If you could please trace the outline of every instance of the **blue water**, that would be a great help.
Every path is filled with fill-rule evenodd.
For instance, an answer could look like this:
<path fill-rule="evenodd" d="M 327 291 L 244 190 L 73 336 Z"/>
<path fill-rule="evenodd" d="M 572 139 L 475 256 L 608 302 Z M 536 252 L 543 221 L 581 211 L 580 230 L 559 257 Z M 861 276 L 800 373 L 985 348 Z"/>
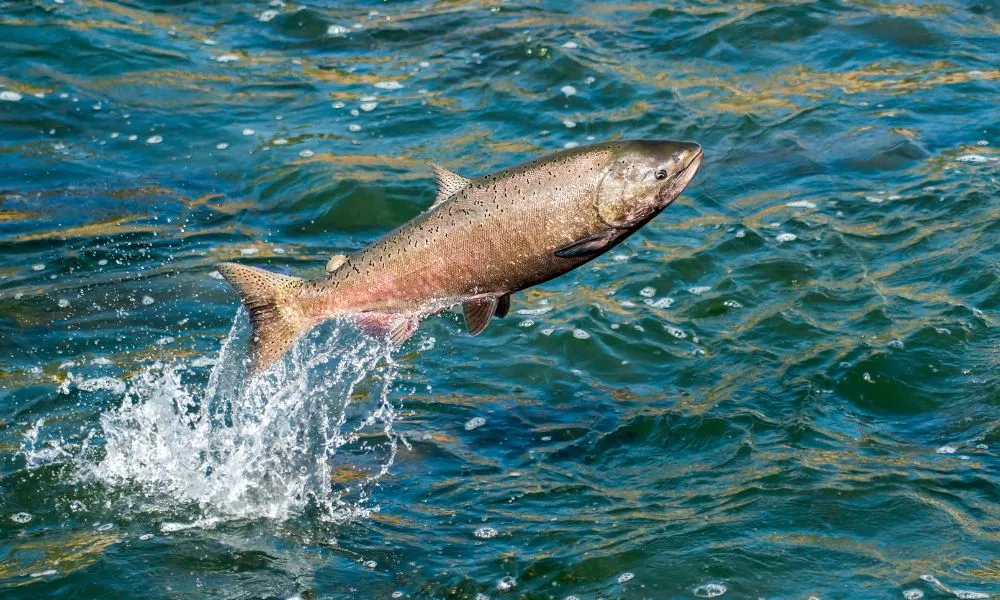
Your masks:
<path fill-rule="evenodd" d="M 364 2 L 354 3 L 0 0 L 0 594 L 5 598 L 553 598 L 1000 598 L 1000 5 L 993 1 L 893 2 Z M 428 207 L 435 197 L 429 161 L 475 176 L 568 146 L 620 137 L 687 138 L 705 146 L 705 163 L 686 194 L 629 241 L 572 274 L 515 296 L 511 314 L 472 339 L 454 313 L 429 319 L 403 349 L 392 354 L 340 322 L 313 331 L 279 373 L 254 383 L 240 376 L 247 320 L 212 264 L 229 259 L 302 276 L 318 276 L 330 254 L 357 250 Z"/>

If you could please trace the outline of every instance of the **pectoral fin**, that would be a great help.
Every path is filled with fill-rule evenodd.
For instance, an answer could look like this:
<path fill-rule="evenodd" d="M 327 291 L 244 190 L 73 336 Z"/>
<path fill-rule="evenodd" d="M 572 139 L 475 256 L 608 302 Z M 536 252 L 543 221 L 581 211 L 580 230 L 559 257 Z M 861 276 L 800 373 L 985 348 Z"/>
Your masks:
<path fill-rule="evenodd" d="M 463 304 L 463 311 L 467 329 L 470 335 L 475 336 L 482 332 L 487 326 L 496 312 L 499 302 L 497 297 L 478 297 L 467 300 Z"/>
<path fill-rule="evenodd" d="M 614 228 L 609 228 L 562 247 L 555 251 L 555 255 L 564 258 L 571 258 L 591 256 L 599 254 L 606 250 L 618 235 L 620 233 L 618 229 Z"/>

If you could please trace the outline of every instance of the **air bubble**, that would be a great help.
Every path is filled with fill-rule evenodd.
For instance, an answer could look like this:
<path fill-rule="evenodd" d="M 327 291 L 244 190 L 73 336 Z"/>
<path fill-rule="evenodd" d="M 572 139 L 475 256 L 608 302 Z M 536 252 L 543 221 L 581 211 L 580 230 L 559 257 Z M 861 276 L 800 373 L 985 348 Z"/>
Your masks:
<path fill-rule="evenodd" d="M 19 512 L 10 516 L 11 520 L 17 523 L 21 524 L 25 524 L 29 522 L 33 519 L 33 515 L 29 513 L 25 512 Z"/>

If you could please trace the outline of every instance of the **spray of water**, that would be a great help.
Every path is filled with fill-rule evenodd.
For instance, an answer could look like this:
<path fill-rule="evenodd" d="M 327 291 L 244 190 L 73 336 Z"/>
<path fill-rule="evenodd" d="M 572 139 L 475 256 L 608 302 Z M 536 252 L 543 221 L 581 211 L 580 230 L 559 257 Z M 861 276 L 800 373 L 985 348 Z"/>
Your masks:
<path fill-rule="evenodd" d="M 195 525 L 231 519 L 266 518 L 281 520 L 313 509 L 323 518 L 338 521 L 368 514 L 370 491 L 392 464 L 398 439 L 392 429 L 395 411 L 390 400 L 397 371 L 384 344 L 359 334 L 346 324 L 334 322 L 302 339 L 286 360 L 262 376 L 246 380 L 243 358 L 248 326 L 245 313 L 239 313 L 225 342 L 206 386 L 185 382 L 188 369 L 183 365 L 155 364 L 130 380 L 122 405 L 100 416 L 101 434 L 90 441 L 99 457 L 84 466 L 85 475 L 114 486 L 138 486 L 146 499 L 155 499 L 147 509 L 168 509 L 179 502 L 200 507 Z"/>

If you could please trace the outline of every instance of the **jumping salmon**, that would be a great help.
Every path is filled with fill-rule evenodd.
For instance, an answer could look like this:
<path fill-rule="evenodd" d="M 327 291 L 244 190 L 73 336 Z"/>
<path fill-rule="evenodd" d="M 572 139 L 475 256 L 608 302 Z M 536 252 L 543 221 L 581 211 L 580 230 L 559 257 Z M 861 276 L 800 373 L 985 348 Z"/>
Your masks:
<path fill-rule="evenodd" d="M 610 250 L 673 202 L 691 181 L 702 161 L 702 148 L 696 143 L 671 141 L 635 140 L 608 142 L 567 150 L 471 180 L 434 164 L 438 195 L 430 209 L 356 253 L 333 257 L 325 277 L 307 280 L 234 263 L 219 263 L 218 270 L 234 288 L 250 315 L 250 373 L 259 372 L 281 357 L 301 335 L 320 322 L 337 317 L 349 317 L 368 334 L 385 337 L 396 347 L 408 339 L 424 317 L 461 303 L 468 332 L 474 336 L 482 332 L 494 316 L 503 317 L 509 310 L 511 294 L 557 277 Z"/>

